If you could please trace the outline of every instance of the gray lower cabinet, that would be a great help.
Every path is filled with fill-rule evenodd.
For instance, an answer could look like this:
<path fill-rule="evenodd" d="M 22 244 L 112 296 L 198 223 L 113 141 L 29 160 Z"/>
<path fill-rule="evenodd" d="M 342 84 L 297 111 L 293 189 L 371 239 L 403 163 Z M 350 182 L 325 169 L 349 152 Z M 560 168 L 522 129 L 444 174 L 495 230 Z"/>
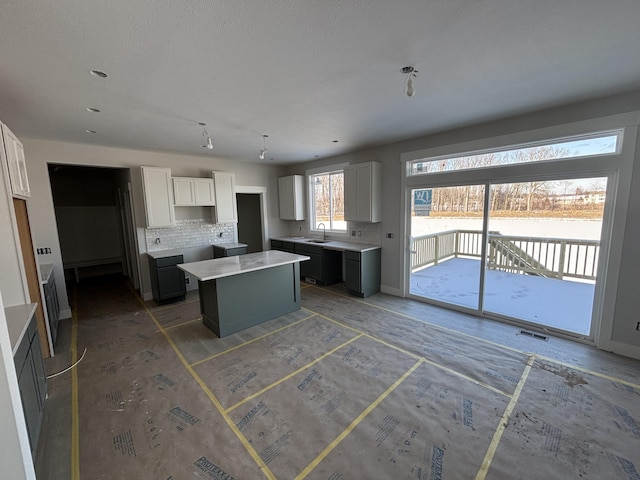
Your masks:
<path fill-rule="evenodd" d="M 34 457 L 37 446 L 44 413 L 44 404 L 47 392 L 46 377 L 39 338 L 37 334 L 36 317 L 33 315 L 25 334 L 14 356 L 14 360 L 24 414 L 28 432 L 32 454 Z"/>
<path fill-rule="evenodd" d="M 217 245 L 213 245 L 213 254 L 214 258 L 219 258 L 246 254 L 247 246 L 231 246 Z"/>
<path fill-rule="evenodd" d="M 328 285 L 338 283 L 342 280 L 342 252 L 334 250 L 326 249 L 320 246 L 303 244 L 294 244 L 294 253 L 309 256 L 311 260 L 300 262 L 300 274 L 302 278 L 306 279 L 310 278 L 323 285 Z"/>
<path fill-rule="evenodd" d="M 361 252 L 345 251 L 345 271 L 346 287 L 351 294 L 362 297 L 366 297 L 378 292 L 380 290 L 381 276 L 381 249 L 374 249 Z"/>
<path fill-rule="evenodd" d="M 154 258 L 148 255 L 153 298 L 157 304 L 167 303 L 173 301 L 184 300 L 186 295 L 186 288 L 184 272 L 176 267 L 179 264 L 184 263 L 182 254 L 158 258 Z"/>
<path fill-rule="evenodd" d="M 52 341 L 55 345 L 57 335 L 60 310 L 57 290 L 53 273 L 50 274 L 48 282 L 43 285 L 45 296 L 45 301 L 47 310 Z"/>
<path fill-rule="evenodd" d="M 294 243 L 280 240 L 271 240 L 271 249 L 274 250 L 284 251 L 290 253 L 295 253 L 295 250 Z"/>

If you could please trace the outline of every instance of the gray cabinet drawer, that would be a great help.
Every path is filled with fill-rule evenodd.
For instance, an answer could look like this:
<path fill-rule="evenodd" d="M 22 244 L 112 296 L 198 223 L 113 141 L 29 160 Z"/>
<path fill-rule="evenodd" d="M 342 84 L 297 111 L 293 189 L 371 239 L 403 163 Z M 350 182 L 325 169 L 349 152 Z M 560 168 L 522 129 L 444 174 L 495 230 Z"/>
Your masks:
<path fill-rule="evenodd" d="M 176 256 L 165 257 L 161 258 L 155 259 L 155 264 L 156 268 L 159 268 L 169 266 L 174 266 L 178 264 L 183 263 L 183 257 L 182 255 L 178 255 Z"/>
<path fill-rule="evenodd" d="M 345 254 L 345 259 L 348 260 L 361 261 L 361 254 L 360 252 L 348 251 L 348 250 L 344 252 Z"/>

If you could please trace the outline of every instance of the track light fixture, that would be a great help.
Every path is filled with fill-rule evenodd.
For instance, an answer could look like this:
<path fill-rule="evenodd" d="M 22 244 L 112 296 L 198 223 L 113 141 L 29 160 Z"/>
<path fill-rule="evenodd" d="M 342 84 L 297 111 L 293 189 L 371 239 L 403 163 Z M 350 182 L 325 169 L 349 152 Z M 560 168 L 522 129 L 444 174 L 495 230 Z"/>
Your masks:
<path fill-rule="evenodd" d="M 203 132 L 202 135 L 207 138 L 207 142 L 205 145 L 201 145 L 202 148 L 206 148 L 210 150 L 212 150 L 214 147 L 212 140 L 209 134 L 206 129 L 206 123 L 201 122 L 197 123 L 203 128 Z"/>
<path fill-rule="evenodd" d="M 406 88 L 405 92 L 407 96 L 412 97 L 415 95 L 415 91 L 413 82 L 413 78 L 417 77 L 418 71 L 412 66 L 406 66 L 401 69 L 402 73 L 407 75 L 406 84 Z"/>
<path fill-rule="evenodd" d="M 261 160 L 264 160 L 265 158 L 265 154 L 268 150 L 266 147 L 266 138 L 268 138 L 268 135 L 262 135 L 263 139 L 263 148 L 259 150 L 260 153 L 258 158 Z"/>

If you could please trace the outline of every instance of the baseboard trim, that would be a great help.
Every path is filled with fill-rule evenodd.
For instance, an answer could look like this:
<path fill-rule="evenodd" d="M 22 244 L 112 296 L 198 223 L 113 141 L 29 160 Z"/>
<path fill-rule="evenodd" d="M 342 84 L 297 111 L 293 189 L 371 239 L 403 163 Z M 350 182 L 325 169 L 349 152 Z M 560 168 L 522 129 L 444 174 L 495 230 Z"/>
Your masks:
<path fill-rule="evenodd" d="M 399 297 L 403 297 L 402 291 L 400 289 L 384 285 L 381 285 L 381 292 L 387 294 Z"/>
<path fill-rule="evenodd" d="M 640 346 L 632 345 L 611 340 L 610 344 L 611 350 L 614 353 L 628 357 L 640 360 Z"/>

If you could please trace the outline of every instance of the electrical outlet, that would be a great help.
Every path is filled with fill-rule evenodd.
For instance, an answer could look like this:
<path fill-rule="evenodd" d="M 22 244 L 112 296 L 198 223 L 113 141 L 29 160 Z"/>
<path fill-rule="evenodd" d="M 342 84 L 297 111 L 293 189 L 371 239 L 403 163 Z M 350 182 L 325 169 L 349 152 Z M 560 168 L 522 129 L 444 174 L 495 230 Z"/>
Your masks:
<path fill-rule="evenodd" d="M 392 233 L 386 233 L 386 238 L 391 239 L 395 238 L 394 237 L 394 234 Z"/>
<path fill-rule="evenodd" d="M 351 236 L 355 236 L 354 237 L 356 236 L 356 231 L 354 230 L 351 231 Z"/>
<path fill-rule="evenodd" d="M 640 322 L 637 322 L 636 329 L 638 331 L 640 331 Z"/>
<path fill-rule="evenodd" d="M 190 285 L 191 281 L 190 282 L 190 277 L 186 276 L 185 277 L 185 285 Z"/>

